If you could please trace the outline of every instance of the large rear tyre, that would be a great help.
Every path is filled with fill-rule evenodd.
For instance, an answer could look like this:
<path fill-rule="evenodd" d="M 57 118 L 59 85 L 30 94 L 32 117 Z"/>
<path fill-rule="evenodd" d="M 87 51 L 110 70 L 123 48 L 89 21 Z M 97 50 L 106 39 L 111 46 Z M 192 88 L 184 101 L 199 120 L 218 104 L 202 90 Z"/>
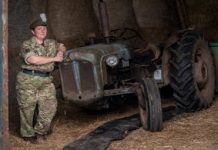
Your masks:
<path fill-rule="evenodd" d="M 180 111 L 185 112 L 193 112 L 210 106 L 213 100 L 215 88 L 215 74 L 213 61 L 211 53 L 208 47 L 207 42 L 204 41 L 203 37 L 200 33 L 192 31 L 188 31 L 183 34 L 179 41 L 178 41 L 169 47 L 171 54 L 169 74 L 170 78 L 170 84 L 174 91 L 174 97 L 177 103 L 177 107 Z"/>
<path fill-rule="evenodd" d="M 139 112 L 142 125 L 142 126 L 144 130 L 148 130 L 153 132 L 157 131 L 161 131 L 163 127 L 162 122 L 163 122 L 162 115 L 161 100 L 159 90 L 154 80 L 148 78 L 144 78 L 141 82 L 142 95 L 140 99 L 140 95 L 139 97 Z"/>

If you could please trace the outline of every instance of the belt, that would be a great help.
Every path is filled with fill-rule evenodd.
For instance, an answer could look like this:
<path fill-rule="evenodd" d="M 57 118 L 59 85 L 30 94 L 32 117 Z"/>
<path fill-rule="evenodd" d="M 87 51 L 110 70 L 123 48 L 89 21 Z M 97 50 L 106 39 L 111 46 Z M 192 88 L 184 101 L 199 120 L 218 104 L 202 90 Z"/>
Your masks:
<path fill-rule="evenodd" d="M 44 72 L 36 70 L 33 70 L 23 69 L 22 72 L 30 75 L 44 77 L 49 77 L 50 76 L 50 72 Z"/>

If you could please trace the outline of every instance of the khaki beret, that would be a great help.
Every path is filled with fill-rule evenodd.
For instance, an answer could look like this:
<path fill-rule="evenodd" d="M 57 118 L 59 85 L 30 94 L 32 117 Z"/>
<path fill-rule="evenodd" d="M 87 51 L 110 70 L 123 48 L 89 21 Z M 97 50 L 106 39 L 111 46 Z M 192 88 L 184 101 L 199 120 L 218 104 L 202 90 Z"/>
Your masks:
<path fill-rule="evenodd" d="M 32 20 L 29 26 L 29 27 L 31 30 L 38 26 L 47 26 L 47 21 L 46 17 L 44 13 L 41 14 L 37 17 Z"/>

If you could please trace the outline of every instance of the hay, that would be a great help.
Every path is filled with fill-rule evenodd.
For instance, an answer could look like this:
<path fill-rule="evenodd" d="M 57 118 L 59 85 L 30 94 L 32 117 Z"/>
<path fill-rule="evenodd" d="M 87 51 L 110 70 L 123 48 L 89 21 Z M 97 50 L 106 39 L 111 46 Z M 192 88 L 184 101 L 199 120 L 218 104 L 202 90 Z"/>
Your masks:
<path fill-rule="evenodd" d="M 201 150 L 214 149 L 218 149 L 218 101 L 215 101 L 213 105 L 209 109 L 194 113 L 183 114 L 175 117 L 172 119 L 164 122 L 164 129 L 160 132 L 155 133 L 151 132 L 145 131 L 141 128 L 135 131 L 130 134 L 123 140 L 114 142 L 109 146 L 108 150 L 127 150 L 136 150 L 145 149 L 149 150 L 153 149 L 158 150 L 178 150 L 182 149 L 191 150 L 197 149 Z M 112 112 L 100 113 L 92 114 L 88 113 L 83 110 L 69 105 L 62 102 L 58 104 L 59 106 L 58 112 L 54 121 L 53 122 L 53 134 L 49 137 L 47 141 L 40 139 L 38 145 L 30 144 L 22 140 L 19 136 L 18 119 L 13 119 L 10 123 L 13 128 L 10 129 L 10 136 L 13 149 L 17 150 L 48 149 L 55 150 L 59 150 L 63 148 L 65 144 L 84 136 L 102 124 L 111 120 L 124 117 L 129 116 L 138 112 L 137 106 L 126 105 L 120 109 Z"/>

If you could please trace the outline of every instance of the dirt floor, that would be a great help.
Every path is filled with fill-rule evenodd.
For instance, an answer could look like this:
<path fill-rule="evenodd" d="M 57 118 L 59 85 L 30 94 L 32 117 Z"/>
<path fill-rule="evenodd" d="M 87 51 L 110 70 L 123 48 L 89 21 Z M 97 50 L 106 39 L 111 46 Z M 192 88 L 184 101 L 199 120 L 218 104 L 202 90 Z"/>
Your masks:
<path fill-rule="evenodd" d="M 156 132 L 156 133 L 145 131 L 141 128 L 137 130 L 131 132 L 124 140 L 112 142 L 108 149 L 109 150 L 139 150 L 143 149 L 148 150 L 212 150 L 218 150 L 218 97 L 213 105 L 209 109 L 205 110 L 195 113 L 183 114 L 175 117 L 168 121 L 164 122 L 164 129 L 160 132 Z M 53 122 L 53 134 L 49 136 L 47 140 L 39 139 L 37 144 L 31 144 L 22 140 L 19 136 L 19 116 L 15 109 L 13 114 L 10 115 L 11 119 L 10 126 L 10 138 L 13 150 L 33 150 L 37 149 L 42 150 L 60 150 L 67 144 L 85 135 L 96 128 L 104 123 L 114 119 L 132 115 L 138 112 L 137 105 L 135 104 L 128 104 L 124 105 L 121 109 L 111 112 L 107 112 L 91 113 L 75 107 L 68 103 L 60 101 L 58 111 L 56 116 Z"/>

